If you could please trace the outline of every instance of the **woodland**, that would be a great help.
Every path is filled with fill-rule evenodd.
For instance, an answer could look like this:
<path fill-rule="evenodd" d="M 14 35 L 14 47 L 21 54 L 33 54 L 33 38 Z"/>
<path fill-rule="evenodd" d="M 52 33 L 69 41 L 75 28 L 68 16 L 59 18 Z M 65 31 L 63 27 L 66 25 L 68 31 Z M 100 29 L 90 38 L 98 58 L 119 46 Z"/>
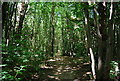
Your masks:
<path fill-rule="evenodd" d="M 2 48 L 2 64 L 0 67 L 2 67 L 1 76 L 0 80 L 5 81 L 120 81 L 120 3 L 118 2 L 60 2 L 29 2 L 31 3 L 23 2 L 1 2 L 2 8 L 2 44 L 0 45 Z"/>

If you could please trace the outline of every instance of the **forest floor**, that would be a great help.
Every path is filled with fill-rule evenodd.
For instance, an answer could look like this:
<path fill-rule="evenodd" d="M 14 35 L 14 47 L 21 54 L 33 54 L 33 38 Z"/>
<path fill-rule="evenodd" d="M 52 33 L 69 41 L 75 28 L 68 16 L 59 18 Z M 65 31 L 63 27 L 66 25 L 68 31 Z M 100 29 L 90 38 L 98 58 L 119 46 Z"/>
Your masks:
<path fill-rule="evenodd" d="M 35 75 L 32 75 L 31 80 L 32 81 L 88 81 L 92 79 L 90 63 L 88 60 L 89 58 L 88 59 L 81 57 L 80 58 L 74 57 L 62 56 L 58 56 L 56 57 L 50 58 L 49 60 L 45 61 L 43 61 L 43 64 L 38 67 L 40 67 L 40 71 L 36 73 L 33 74 Z"/>

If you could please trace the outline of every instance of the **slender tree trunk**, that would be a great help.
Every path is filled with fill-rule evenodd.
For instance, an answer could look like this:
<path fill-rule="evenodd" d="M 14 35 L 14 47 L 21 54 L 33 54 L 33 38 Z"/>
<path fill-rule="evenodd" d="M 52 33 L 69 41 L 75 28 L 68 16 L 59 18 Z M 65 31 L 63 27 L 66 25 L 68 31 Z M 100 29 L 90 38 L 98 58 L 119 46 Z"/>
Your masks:
<path fill-rule="evenodd" d="M 2 41 L 2 5 L 0 3 L 0 49 L 2 49 L 2 45 L 1 47 Z M 0 65 L 2 65 L 2 58 L 0 58 Z M 1 74 L 2 72 L 2 67 L 0 67 L 1 70 L 0 71 Z M 1 76 L 3 75 L 0 74 L 0 78 L 3 78 Z M 2 50 L 0 50 L 0 53 L 2 53 Z M 0 57 L 2 57 L 2 54 L 0 54 Z"/>
<path fill-rule="evenodd" d="M 18 31 L 17 31 L 19 35 L 18 36 L 17 38 L 20 39 L 21 35 L 20 37 L 23 26 L 23 23 L 25 16 L 28 5 L 29 4 L 27 4 L 24 2 L 22 2 L 20 12 L 19 10 L 20 16 L 19 17 L 20 19 L 19 20 Z"/>
<path fill-rule="evenodd" d="M 61 32 L 62 36 L 62 54 L 64 57 L 65 53 L 65 44 L 63 43 L 65 43 L 64 30 L 63 25 L 64 27 L 63 23 L 64 24 L 62 21 L 62 26 L 61 30 L 62 34 Z"/>
<path fill-rule="evenodd" d="M 9 45 L 12 38 L 11 39 L 10 34 L 12 35 L 13 31 L 13 29 L 15 29 L 12 23 L 13 22 L 12 19 L 13 15 L 15 11 L 14 12 L 15 8 L 16 2 L 14 3 L 10 3 L 4 2 L 2 5 L 2 17 L 3 23 L 2 24 L 3 30 L 5 33 L 4 32 L 5 43 L 7 47 Z"/>
<path fill-rule="evenodd" d="M 119 64 L 118 62 L 119 72 L 120 70 L 120 49 L 118 52 L 119 57 L 118 55 L 118 60 Z M 120 24 L 119 27 L 119 38 L 118 45 L 119 43 L 118 47 L 119 46 L 118 48 L 120 48 Z M 120 71 L 118 75 L 119 79 L 120 81 Z"/>
<path fill-rule="evenodd" d="M 55 38 L 55 27 L 54 29 L 55 22 L 54 18 L 55 12 L 55 3 L 53 1 L 52 5 L 51 18 L 51 29 L 52 27 L 51 31 L 52 29 L 51 38 L 52 38 L 51 45 L 52 45 L 51 48 L 51 54 L 52 58 L 54 54 L 54 50 Z"/>
<path fill-rule="evenodd" d="M 117 40 L 118 38 L 117 42 L 118 46 L 117 44 L 117 55 L 118 67 L 119 72 L 117 76 L 118 81 L 120 81 L 120 22 L 118 20 L 118 26 L 117 24 L 118 28 L 118 33 Z M 116 13 L 118 17 L 118 19 L 120 19 L 120 12 L 119 10 L 120 10 L 118 5 L 120 4 L 119 3 L 115 4 L 116 5 L 116 9 L 119 9 L 117 10 L 116 11 Z M 118 16 L 118 15 L 119 15 L 119 16 Z"/>
<path fill-rule="evenodd" d="M 4 32 L 5 37 L 4 35 L 5 39 L 5 44 L 8 46 L 9 35 L 8 37 L 9 33 L 9 13 L 8 15 L 9 11 L 9 3 L 5 2 L 3 2 L 2 7 L 2 26 L 5 33 Z"/>
<path fill-rule="evenodd" d="M 86 33 L 87 37 L 88 51 L 89 52 L 91 59 L 91 67 L 94 80 L 96 78 L 95 67 L 95 61 L 93 52 L 92 47 L 92 40 L 90 31 L 91 31 L 89 23 L 89 13 L 88 8 L 85 7 L 84 11 L 85 13 L 85 21 Z M 89 7 L 88 3 L 85 3 L 87 7 L 88 5 Z"/>

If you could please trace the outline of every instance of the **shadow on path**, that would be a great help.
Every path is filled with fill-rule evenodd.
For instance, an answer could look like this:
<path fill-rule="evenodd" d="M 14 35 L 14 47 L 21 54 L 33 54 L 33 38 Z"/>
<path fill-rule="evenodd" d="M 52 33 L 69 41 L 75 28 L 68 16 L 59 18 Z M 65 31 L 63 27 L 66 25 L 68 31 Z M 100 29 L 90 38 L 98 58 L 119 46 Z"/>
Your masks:
<path fill-rule="evenodd" d="M 86 59 L 82 58 L 83 57 L 79 58 L 73 57 L 63 56 L 59 56 L 57 57 L 51 58 L 48 60 L 43 62 L 43 64 L 39 66 L 40 68 L 40 69 L 39 73 L 37 73 L 33 75 L 32 74 L 32 79 L 34 79 L 30 81 L 86 81 L 92 79 L 90 67 L 90 62 L 85 62 Z"/>

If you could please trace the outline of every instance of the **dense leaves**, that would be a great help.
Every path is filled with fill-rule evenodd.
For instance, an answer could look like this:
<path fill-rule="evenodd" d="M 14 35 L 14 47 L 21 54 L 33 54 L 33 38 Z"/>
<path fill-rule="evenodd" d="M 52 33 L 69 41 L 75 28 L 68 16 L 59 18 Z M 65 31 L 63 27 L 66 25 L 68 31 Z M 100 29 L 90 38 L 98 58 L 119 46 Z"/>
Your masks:
<path fill-rule="evenodd" d="M 40 67 L 46 65 L 45 61 L 51 58 L 60 56 L 67 56 L 72 59 L 77 58 L 75 61 L 79 60 L 80 57 L 84 58 L 83 60 L 83 64 L 87 62 L 91 64 L 91 68 L 86 67 L 91 70 L 90 80 L 91 79 L 97 79 L 97 81 L 101 81 L 106 79 L 110 80 L 111 79 L 120 79 L 119 74 L 120 64 L 119 59 L 120 61 L 120 25 L 119 21 L 120 17 L 120 5 L 117 1 L 117 3 L 110 2 L 109 4 L 108 2 L 104 3 L 100 2 L 101 3 L 83 3 L 71 2 L 67 3 L 61 2 L 53 3 L 55 2 L 36 2 L 28 3 L 24 2 L 20 3 L 16 2 L 3 2 L 2 5 L 2 22 L 3 30 L 2 39 L 3 37 L 2 44 L 2 55 L 3 65 L 0 65 L 3 67 L 2 76 L 2 80 L 7 81 L 25 81 L 23 80 L 29 81 L 34 80 L 33 76 L 37 77 L 37 74 L 43 73 L 42 72 Z M 59 59 L 61 60 L 62 57 Z"/>

